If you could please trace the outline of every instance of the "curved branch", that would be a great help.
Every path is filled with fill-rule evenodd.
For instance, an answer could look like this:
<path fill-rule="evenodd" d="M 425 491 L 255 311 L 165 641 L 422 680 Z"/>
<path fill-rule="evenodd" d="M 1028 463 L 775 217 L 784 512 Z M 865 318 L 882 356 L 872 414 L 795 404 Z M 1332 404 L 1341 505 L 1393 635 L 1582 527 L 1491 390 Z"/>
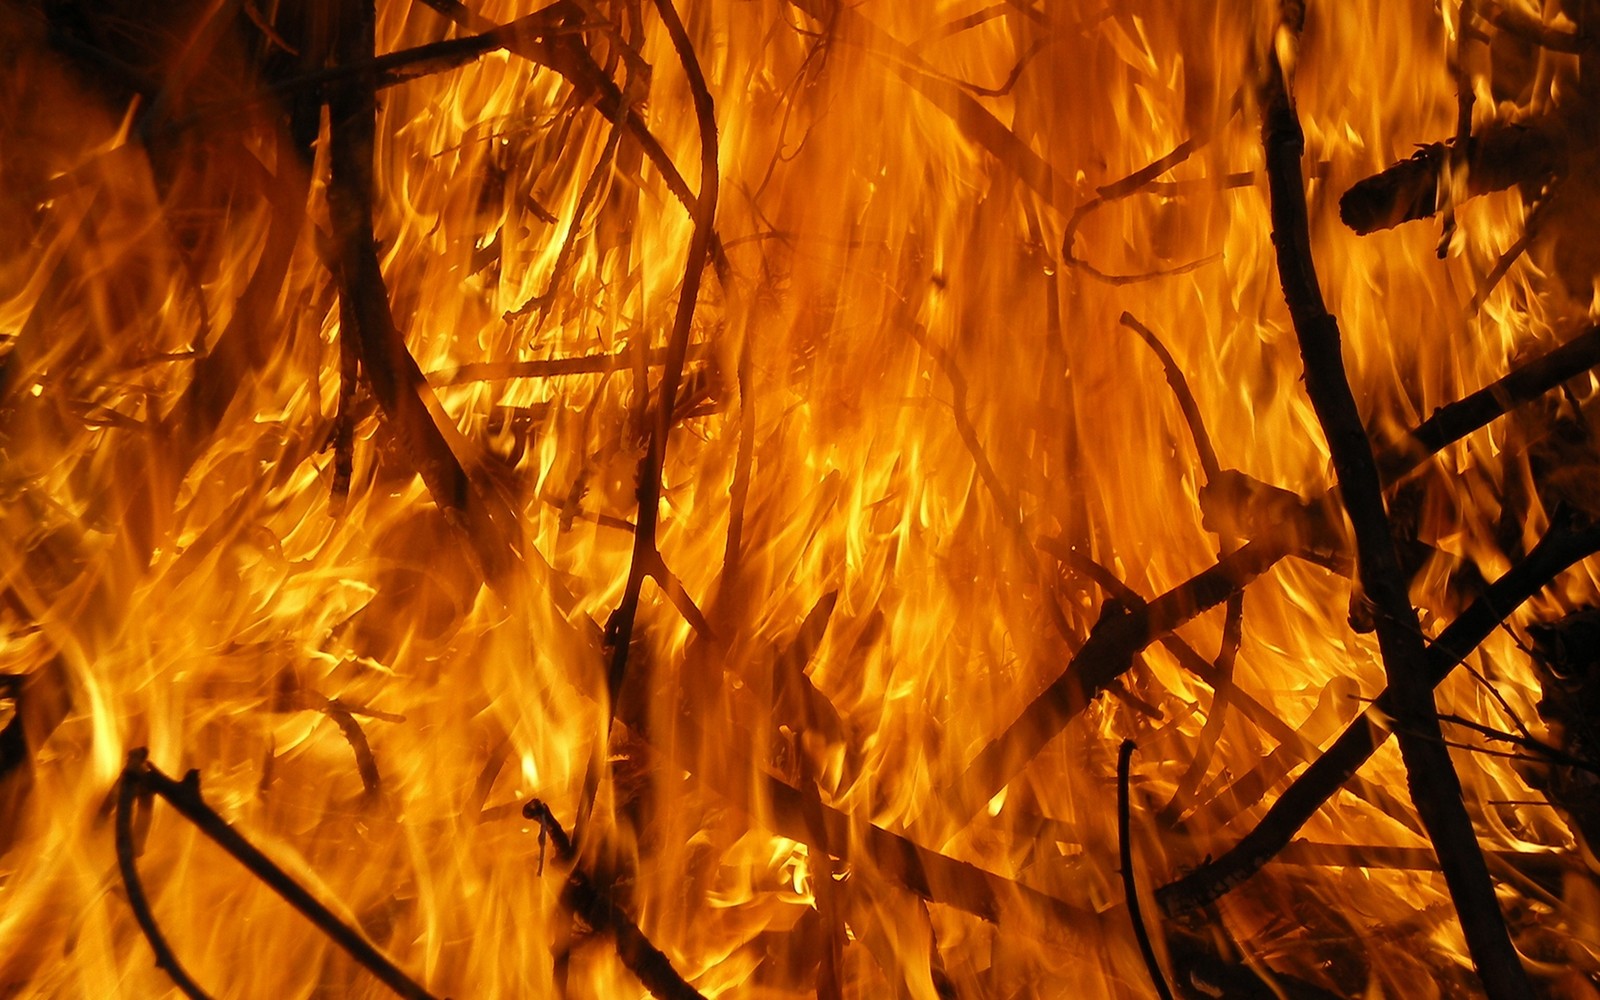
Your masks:
<path fill-rule="evenodd" d="M 138 873 L 132 826 L 132 816 L 136 799 L 142 792 L 142 779 L 147 753 L 141 749 L 130 753 L 118 786 L 115 822 L 116 853 L 120 872 L 134 916 L 155 954 L 157 967 L 165 971 L 182 993 L 191 1000 L 210 1000 L 209 996 L 186 972 L 166 941 L 156 921 Z"/>

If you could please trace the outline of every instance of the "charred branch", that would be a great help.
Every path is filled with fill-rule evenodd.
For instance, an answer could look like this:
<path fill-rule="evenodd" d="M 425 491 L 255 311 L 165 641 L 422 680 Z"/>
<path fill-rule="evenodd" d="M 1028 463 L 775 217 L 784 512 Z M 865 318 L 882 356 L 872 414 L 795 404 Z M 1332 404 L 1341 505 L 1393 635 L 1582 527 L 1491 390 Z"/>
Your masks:
<path fill-rule="evenodd" d="M 1279 778 L 1295 765 L 1317 758 L 1320 742 L 1336 728 L 1332 723 L 1324 725 L 1315 711 L 1311 720 L 1298 729 L 1281 718 L 1247 691 L 1239 687 L 1212 661 L 1207 660 L 1178 635 L 1170 633 L 1157 639 L 1180 665 L 1227 698 L 1228 702 L 1279 745 L 1270 759 L 1281 759 Z M 1137 604 L 1143 599 L 1107 569 L 1082 555 L 1060 546 L 1051 545 L 1048 549 L 1069 566 L 1087 575 L 1108 594 L 1125 604 Z M 1391 793 L 1356 776 L 1348 787 L 1352 793 L 1393 815 L 1403 815 L 1402 807 Z M 1247 775 L 1228 789 L 1224 796 L 1232 806 L 1224 814 L 1235 815 L 1267 793 L 1271 782 L 1259 782 L 1259 790 L 1252 795 L 1241 792 L 1240 786 L 1249 782 L 1253 775 Z M 1167 825 L 1177 825 L 1187 803 L 1176 800 L 1163 809 L 1160 818 Z"/>
<path fill-rule="evenodd" d="M 1434 215 L 1441 207 L 1440 183 L 1454 154 L 1454 143 L 1435 142 L 1421 147 L 1410 157 L 1352 186 L 1340 200 L 1340 217 L 1349 228 L 1363 235 Z M 1539 123 L 1493 125 L 1467 140 L 1464 161 L 1466 172 L 1466 195 L 1471 197 L 1520 186 L 1536 190 L 1566 166 L 1567 146 L 1560 130 Z"/>
<path fill-rule="evenodd" d="M 1255 540 L 1148 603 L 1127 605 L 1113 598 L 1106 601 L 1086 641 L 1071 659 L 1063 673 L 1025 707 L 1019 717 L 982 749 L 941 799 L 947 815 L 958 821 L 968 820 L 1023 769 L 1061 729 L 1085 709 L 1094 698 L 1131 667 L 1135 656 L 1147 645 L 1219 603 L 1272 567 L 1288 551 L 1275 539 Z"/>
<path fill-rule="evenodd" d="M 505 50 L 553 70 L 568 80 L 607 120 L 620 121 L 650 161 L 659 170 L 670 192 L 693 216 L 700 200 L 635 108 L 628 103 L 615 81 L 597 64 L 577 32 L 559 30 L 583 25 L 583 9 L 571 0 L 557 0 L 533 15 L 548 18 L 551 29 L 505 36 Z M 461 26 L 480 33 L 496 32 L 503 27 L 475 13 L 459 0 L 419 0 L 438 13 Z M 721 280 L 726 285 L 728 265 L 720 237 L 713 231 L 707 236 L 709 257 Z"/>
<path fill-rule="evenodd" d="M 679 974 L 667 956 L 650 941 L 610 895 L 578 866 L 576 848 L 564 829 L 542 801 L 535 799 L 523 806 L 522 815 L 540 824 L 542 843 L 547 836 L 558 861 L 571 867 L 561 894 L 561 902 L 575 916 L 591 928 L 611 935 L 620 960 L 657 1000 L 704 1000 L 704 996 Z"/>
<path fill-rule="evenodd" d="M 1444 448 L 1478 430 L 1516 408 L 1534 400 L 1600 364 L 1600 327 L 1590 327 L 1559 347 L 1519 365 L 1497 381 L 1440 408 L 1380 456 L 1379 469 L 1384 484 L 1391 488 Z M 1347 576 L 1352 571 L 1347 540 L 1332 505 L 1338 496 L 1336 489 L 1308 501 L 1293 492 L 1261 482 L 1235 470 L 1226 470 L 1202 489 L 1201 500 L 1205 525 L 1213 530 L 1233 532 L 1247 538 L 1281 537 L 1292 553 Z"/>
<path fill-rule="evenodd" d="M 165 971 L 182 993 L 191 1000 L 209 1000 L 209 994 L 205 993 L 182 966 L 161 931 L 147 897 L 136 864 L 137 850 L 133 828 L 133 814 L 136 800 L 142 791 L 140 775 L 134 754 L 130 754 L 128 764 L 118 785 L 115 824 L 116 851 L 119 869 L 130 907 L 155 956 L 157 967 Z M 138 765 L 142 765 L 144 759 L 141 755 L 137 760 Z"/>
<path fill-rule="evenodd" d="M 1356 721 L 1282 793 L 1255 828 L 1228 851 L 1159 890 L 1156 897 L 1171 916 L 1206 905 L 1241 884 L 1284 848 L 1314 812 L 1343 786 L 1388 737 L 1390 731 L 1383 719 L 1396 716 L 1394 699 L 1386 689 Z M 1436 687 L 1453 668 L 1523 603 L 1541 591 L 1566 569 L 1600 551 L 1600 526 L 1577 529 L 1553 528 L 1526 557 L 1492 585 L 1430 643 L 1426 655 L 1425 678 Z"/>
<path fill-rule="evenodd" d="M 1518 405 L 1536 399 L 1552 389 L 1600 364 L 1600 327 L 1592 326 L 1557 348 L 1516 368 L 1495 382 L 1437 410 L 1411 432 L 1401 451 L 1394 454 L 1384 465 L 1385 478 L 1392 482 L 1414 468 L 1426 457 L 1487 424 Z"/>
<path fill-rule="evenodd" d="M 1076 255 L 1076 241 L 1079 230 L 1090 214 L 1107 204 L 1121 200 L 1152 185 L 1158 177 L 1190 158 L 1196 150 L 1202 147 L 1209 137 L 1192 137 L 1183 141 L 1165 155 L 1115 182 L 1097 188 L 1095 197 L 1080 204 L 1073 212 L 1066 225 L 1061 248 L 1062 258 L 1068 268 L 1078 270 L 1104 283 L 1115 286 L 1128 285 L 1187 273 L 1220 259 L 1220 254 L 1212 254 L 1181 265 L 1132 274 L 1115 274 L 1106 272 Z"/>
<path fill-rule="evenodd" d="M 1234 664 L 1242 641 L 1243 629 L 1243 592 L 1242 588 L 1227 598 L 1221 646 L 1212 664 L 1214 672 L 1212 703 L 1199 737 L 1196 751 L 1178 784 L 1169 803 L 1159 813 L 1166 819 L 1190 800 L 1209 769 L 1211 758 L 1225 721 Z M 1223 473 L 1220 462 L 1196 400 L 1180 365 L 1155 333 L 1127 311 L 1120 318 L 1121 324 L 1135 333 L 1156 355 L 1162 365 L 1165 376 L 1189 428 L 1205 483 L 1203 490 L 1216 483 Z M 1219 529 L 1220 556 L 1225 557 L 1237 547 L 1235 532 Z"/>
<path fill-rule="evenodd" d="M 341 336 L 352 337 L 363 373 L 384 415 L 436 504 L 462 527 L 490 582 L 503 584 L 515 561 L 516 520 L 507 503 L 471 481 L 435 414 L 445 416 L 396 325 L 379 262 L 373 225 L 376 94 L 373 78 L 356 76 L 340 85 L 329 99 L 331 176 L 328 195 L 333 221 L 342 312 L 352 320 L 354 329 L 344 329 Z M 347 64 L 371 60 L 374 46 L 375 12 L 371 0 L 362 0 L 341 28 L 339 56 Z"/>
<path fill-rule="evenodd" d="M 1271 51 L 1265 91 L 1262 134 L 1268 172 L 1270 212 L 1280 280 L 1304 361 L 1306 389 L 1328 442 L 1342 500 L 1355 532 L 1360 586 L 1374 607 L 1374 624 L 1393 699 L 1393 713 L 1403 727 L 1400 742 L 1412 798 L 1436 850 L 1474 962 L 1491 998 L 1532 998 L 1532 989 L 1508 933 L 1463 797 L 1458 775 L 1441 738 L 1422 634 L 1408 596 L 1373 452 L 1346 376 L 1338 324 L 1325 307 L 1314 264 L 1300 162 L 1306 144 L 1276 50 Z M 1297 5 L 1285 5 L 1285 28 L 1297 34 L 1305 11 Z"/>
<path fill-rule="evenodd" d="M 130 750 L 118 790 L 117 834 L 119 865 L 130 886 L 130 902 L 134 901 L 137 877 L 132 829 L 132 808 L 136 797 L 158 796 L 276 893 L 354 959 L 398 995 L 415 1000 L 432 1000 L 431 994 L 375 948 L 360 932 L 343 921 L 204 803 L 199 790 L 199 772 L 190 770 L 182 781 L 174 781 L 149 762 L 147 749 Z M 180 976 L 187 980 L 156 926 L 141 887 L 134 905 L 141 924 L 157 952 L 158 960 L 180 985 L 191 998 L 205 996 L 190 979 L 184 988 Z"/>
<path fill-rule="evenodd" d="M 691 42 L 671 0 L 656 0 L 655 4 L 689 81 L 700 138 L 700 190 L 689 205 L 693 230 L 686 257 L 685 269 L 666 353 L 652 429 L 638 473 L 638 509 L 630 567 L 621 602 L 609 618 L 606 630 L 610 653 L 607 675 L 608 706 L 607 733 L 623 690 L 644 579 L 654 574 L 662 585 L 671 586 L 665 574 L 653 572 L 664 567 L 657 545 L 663 472 L 703 273 L 711 252 L 719 190 L 717 129 L 713 100 Z M 598 786 L 597 761 L 590 760 L 579 819 L 580 830 Z"/>

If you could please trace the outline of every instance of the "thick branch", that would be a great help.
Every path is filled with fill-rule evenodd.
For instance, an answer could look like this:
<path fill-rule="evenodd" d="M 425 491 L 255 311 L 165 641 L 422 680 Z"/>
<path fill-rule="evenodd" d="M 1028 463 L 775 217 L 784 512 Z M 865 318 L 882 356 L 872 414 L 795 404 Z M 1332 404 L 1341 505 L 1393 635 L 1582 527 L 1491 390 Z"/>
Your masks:
<path fill-rule="evenodd" d="M 1380 474 L 1386 487 L 1393 486 L 1446 446 L 1482 428 L 1509 411 L 1539 397 L 1600 364 L 1600 327 L 1590 327 L 1563 345 L 1522 364 L 1494 382 L 1438 409 L 1380 457 Z M 1329 504 L 1338 496 L 1335 489 L 1307 502 L 1291 492 L 1250 478 L 1232 469 L 1203 488 L 1201 497 L 1206 526 L 1256 538 L 1269 534 L 1282 537 L 1292 553 L 1346 575 L 1351 571 L 1342 526 L 1329 519 Z"/>
<path fill-rule="evenodd" d="M 1385 478 L 1392 481 L 1419 464 L 1423 456 L 1439 451 L 1448 444 L 1485 425 L 1515 405 L 1538 397 L 1600 363 L 1600 326 L 1592 326 L 1560 347 L 1518 367 L 1497 381 L 1437 410 L 1408 436 L 1409 452 L 1385 463 Z"/>
<path fill-rule="evenodd" d="M 331 175 L 328 194 L 337 248 L 337 269 L 344 314 L 354 321 L 354 329 L 341 329 L 341 337 L 353 337 L 367 381 L 381 409 L 437 505 L 465 530 L 474 552 L 491 582 L 500 581 L 515 561 L 515 516 L 503 500 L 473 484 L 446 435 L 455 433 L 396 326 L 379 263 L 373 225 L 376 100 L 373 77 L 358 74 L 337 88 L 329 101 Z M 373 57 L 375 14 L 370 0 L 362 0 L 342 25 L 338 52 L 342 63 L 361 63 Z"/>
<path fill-rule="evenodd" d="M 1285 548 L 1274 539 L 1255 540 L 1147 604 L 1127 606 L 1116 600 L 1107 600 L 1085 643 L 1072 658 L 1064 671 L 1024 709 L 1016 720 L 992 740 L 974 758 L 960 778 L 940 797 L 947 817 L 961 823 L 971 818 L 1031 761 L 1054 736 L 1114 680 L 1131 667 L 1134 656 L 1152 642 L 1219 603 L 1266 571 L 1287 553 Z"/>
<path fill-rule="evenodd" d="M 1348 227 L 1363 235 L 1434 215 L 1440 206 L 1439 184 L 1450 161 L 1453 143 L 1436 142 L 1419 148 L 1411 157 L 1353 185 L 1340 200 L 1340 217 Z M 1521 185 L 1536 185 L 1565 167 L 1566 147 L 1559 130 L 1532 124 L 1493 124 L 1468 140 L 1465 159 L 1468 198 Z"/>
<path fill-rule="evenodd" d="M 1275 49 L 1270 53 L 1262 132 L 1269 182 L 1270 208 L 1279 275 L 1304 362 L 1306 388 L 1328 443 L 1341 494 L 1355 531 L 1360 585 L 1376 610 L 1375 627 L 1397 719 L 1404 728 L 1399 738 L 1412 798 L 1437 853 L 1475 965 L 1491 998 L 1532 998 L 1532 990 L 1510 938 L 1462 794 L 1459 778 L 1442 740 L 1428 672 L 1428 660 L 1416 614 L 1411 605 L 1384 502 L 1377 466 L 1345 371 L 1338 325 L 1324 305 L 1314 265 L 1301 168 L 1304 138 Z"/>

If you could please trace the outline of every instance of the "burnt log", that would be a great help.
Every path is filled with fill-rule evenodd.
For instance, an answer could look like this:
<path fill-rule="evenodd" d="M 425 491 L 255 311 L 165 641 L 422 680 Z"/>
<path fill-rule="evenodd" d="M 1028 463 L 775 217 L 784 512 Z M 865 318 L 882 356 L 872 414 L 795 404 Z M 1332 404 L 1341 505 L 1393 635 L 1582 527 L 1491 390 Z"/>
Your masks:
<path fill-rule="evenodd" d="M 1340 200 L 1340 220 L 1361 236 L 1436 214 L 1441 204 L 1440 182 L 1445 179 L 1457 147 L 1454 141 L 1422 145 L 1412 156 L 1352 186 Z M 1492 125 L 1465 141 L 1466 197 L 1471 197 L 1520 186 L 1536 190 L 1566 167 L 1568 147 L 1563 130 L 1549 122 Z"/>

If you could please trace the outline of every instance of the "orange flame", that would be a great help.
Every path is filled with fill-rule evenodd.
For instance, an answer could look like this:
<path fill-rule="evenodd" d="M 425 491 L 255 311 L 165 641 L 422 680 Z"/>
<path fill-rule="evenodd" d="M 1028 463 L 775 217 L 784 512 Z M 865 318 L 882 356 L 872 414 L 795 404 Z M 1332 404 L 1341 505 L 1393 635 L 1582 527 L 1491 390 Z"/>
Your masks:
<path fill-rule="evenodd" d="M 1277 4 L 693 2 L 679 10 L 714 108 L 716 175 L 704 172 L 694 79 L 657 8 L 640 2 L 380 3 L 374 61 L 341 59 L 358 18 L 313 4 L 142 5 L 20 4 L 0 25 L 5 50 L 0 259 L 0 573 L 0 994 L 147 998 L 175 989 L 154 961 L 118 870 L 117 782 L 134 747 L 166 775 L 198 771 L 202 802 L 433 996 L 639 996 L 659 990 L 630 932 L 703 996 L 1140 996 L 1149 987 L 1118 876 L 1116 747 L 1134 737 L 1133 856 L 1147 890 L 1229 849 L 1298 771 L 1291 737 L 1324 747 L 1385 685 L 1376 642 L 1355 630 L 1344 515 L 1320 500 L 1335 485 L 1273 264 L 1256 94 L 1271 46 L 1285 65 L 1303 125 L 1314 251 L 1361 410 L 1381 454 L 1431 413 L 1572 336 L 1593 309 L 1581 181 L 1563 202 L 1533 183 L 1485 195 L 1455 159 L 1439 184 L 1454 230 L 1417 222 L 1360 238 L 1338 221 L 1341 193 L 1457 127 L 1457 68 L 1475 97 L 1474 128 L 1582 115 L 1581 55 L 1505 41 L 1535 29 L 1582 37 L 1568 4 L 1315 4 L 1299 37 L 1279 34 Z M 1477 988 L 1451 900 L 1405 797 L 1403 765 L 1391 744 L 1315 815 L 1291 850 L 1221 902 L 1204 934 L 1172 924 L 1154 936 L 1169 975 L 1282 977 L 1338 996 L 1456 996 Z M 1432 636 L 1534 544 L 1561 503 L 1594 514 L 1589 439 L 1595 391 L 1590 376 L 1445 448 L 1389 500 L 1419 554 L 1411 596 Z M 213 996 L 383 996 L 388 989 L 193 824 L 140 787 L 130 834 L 154 920 L 190 977 Z M 1553 996 L 1600 997 L 1600 901 L 1569 818 L 1540 797 L 1523 762 L 1466 751 L 1453 755 L 1525 964 Z M 1119 607 L 1169 592 L 1248 540 L 1297 522 L 1317 526 L 1321 557 L 1276 560 L 1245 588 L 1235 660 L 1220 597 L 1142 653 L 1079 717 L 1041 733 L 1037 754 L 1001 744 L 987 785 L 974 766 Z M 1590 564 L 1515 612 L 1439 690 L 1441 709 L 1500 731 L 1539 721 L 1540 680 L 1517 636 L 1597 597 Z M 336 172 L 339 95 L 378 87 L 371 205 L 381 286 L 400 338 L 387 349 L 354 326 L 352 251 Z M 1169 381 L 1178 372 L 1222 469 L 1255 503 L 1220 501 Z M 715 180 L 715 239 L 696 268 L 694 198 Z M 399 376 L 400 416 L 372 373 L 406 352 L 427 382 Z M 654 545 L 634 538 L 662 454 Z M 681 376 L 673 387 L 672 331 L 693 282 Z M 1169 366 L 1120 321 L 1147 326 Z"/>

